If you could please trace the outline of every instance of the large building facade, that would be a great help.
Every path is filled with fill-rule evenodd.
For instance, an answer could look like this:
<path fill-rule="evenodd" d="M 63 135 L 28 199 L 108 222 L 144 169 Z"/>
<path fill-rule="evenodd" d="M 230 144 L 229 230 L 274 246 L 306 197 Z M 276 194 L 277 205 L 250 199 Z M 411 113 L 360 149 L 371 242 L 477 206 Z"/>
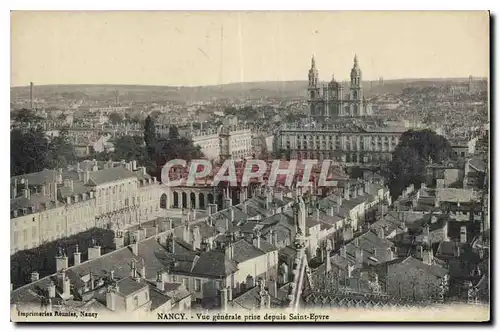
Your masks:
<path fill-rule="evenodd" d="M 230 158 L 237 159 L 242 159 L 251 156 L 253 152 L 252 143 L 252 133 L 250 129 L 242 128 L 231 128 L 221 127 L 217 132 L 213 131 L 201 132 L 191 136 L 194 145 L 200 146 L 203 154 L 209 159 L 217 161 Z"/>
<path fill-rule="evenodd" d="M 88 161 L 77 164 L 73 169 L 46 170 L 13 178 L 11 182 L 11 254 L 21 250 L 35 248 L 45 243 L 71 236 L 95 227 L 102 228 L 121 229 L 154 219 L 163 213 L 160 210 L 160 197 L 167 191 L 155 178 L 147 175 L 144 167 L 137 167 L 136 162 L 109 162 Z"/>
<path fill-rule="evenodd" d="M 386 161 L 391 160 L 392 153 L 397 145 L 400 137 L 406 128 L 399 126 L 362 126 L 351 123 L 341 123 L 319 127 L 311 127 L 288 125 L 280 129 L 277 149 L 290 151 L 290 158 L 313 159 L 330 159 L 341 163 L 366 164 L 376 164 Z"/>
<path fill-rule="evenodd" d="M 365 99 L 363 95 L 362 80 L 362 74 L 358 62 L 357 57 L 354 58 L 354 64 L 350 74 L 350 84 L 348 93 L 345 94 L 343 85 L 337 82 L 333 76 L 331 81 L 327 84 L 320 85 L 319 80 L 319 73 L 316 67 L 315 57 L 313 56 L 308 78 L 308 101 L 310 108 L 310 116 L 314 118 L 332 118 L 348 116 L 349 117 L 360 117 L 372 115 L 372 110 L 371 106 Z"/>

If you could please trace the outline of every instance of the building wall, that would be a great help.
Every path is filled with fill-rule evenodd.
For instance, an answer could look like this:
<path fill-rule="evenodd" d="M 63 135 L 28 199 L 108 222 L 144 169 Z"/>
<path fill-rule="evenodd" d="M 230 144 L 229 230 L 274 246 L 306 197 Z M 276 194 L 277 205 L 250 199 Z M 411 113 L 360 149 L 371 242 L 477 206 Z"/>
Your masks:
<path fill-rule="evenodd" d="M 126 311 L 130 312 L 138 309 L 146 304 L 151 301 L 149 291 L 149 287 L 145 287 L 145 288 L 131 295 L 126 297 L 125 300 Z M 146 307 L 143 309 L 147 309 Z"/>
<path fill-rule="evenodd" d="M 85 193 L 85 198 L 76 200 L 74 196 L 65 199 L 65 202 L 59 202 L 57 207 L 31 213 L 11 219 L 11 255 L 17 251 L 34 248 L 48 242 L 80 233 L 94 227 L 106 228 L 113 225 L 123 228 L 128 225 L 132 225 L 154 219 L 160 215 L 160 200 L 163 190 L 160 184 L 152 180 L 140 186 L 136 177 L 103 184 L 96 187 L 95 197 L 91 198 Z"/>
<path fill-rule="evenodd" d="M 278 251 L 273 251 L 238 264 L 238 271 L 234 273 L 234 277 L 232 281 L 233 288 L 237 288 L 237 286 L 242 284 L 246 282 L 246 278 L 250 275 L 256 280 L 257 280 L 259 276 L 267 274 L 269 280 L 270 275 L 276 277 L 275 273 L 276 273 L 278 265 Z"/>
<path fill-rule="evenodd" d="M 303 158 L 332 159 L 341 162 L 345 162 L 366 163 L 380 161 L 387 161 L 392 158 L 392 154 L 399 141 L 400 133 L 393 132 L 389 133 L 381 133 L 371 132 L 365 133 L 345 132 L 341 132 L 337 130 L 322 130 L 286 129 L 280 131 L 278 146 L 282 149 L 291 150 L 293 155 Z"/>

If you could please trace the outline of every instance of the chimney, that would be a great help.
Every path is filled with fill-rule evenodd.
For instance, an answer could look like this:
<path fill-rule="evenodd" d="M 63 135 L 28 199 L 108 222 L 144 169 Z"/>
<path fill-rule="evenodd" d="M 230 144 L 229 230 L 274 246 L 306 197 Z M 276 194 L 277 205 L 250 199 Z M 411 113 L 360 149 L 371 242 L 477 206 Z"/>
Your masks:
<path fill-rule="evenodd" d="M 261 243 L 260 232 L 257 232 L 256 236 L 255 234 L 254 242 L 254 246 L 260 249 L 261 245 Z"/>
<path fill-rule="evenodd" d="M 271 278 L 271 279 L 268 283 L 268 291 L 271 296 L 275 298 L 278 298 L 278 290 L 277 283 L 275 279 Z"/>
<path fill-rule="evenodd" d="M 33 110 L 34 110 L 34 86 L 33 82 L 30 82 L 30 109 Z"/>
<path fill-rule="evenodd" d="M 377 230 L 377 234 L 379 238 L 383 239 L 385 238 L 385 234 L 384 229 L 383 227 L 379 227 Z"/>
<path fill-rule="evenodd" d="M 30 194 L 29 189 L 23 189 L 23 197 L 28 199 L 30 198 Z"/>
<path fill-rule="evenodd" d="M 320 209 L 318 208 L 316 208 L 316 217 L 317 221 L 320 221 Z"/>
<path fill-rule="evenodd" d="M 76 248 L 74 254 L 74 266 L 81 264 L 81 253 L 79 251 L 79 247 L 77 243 Z"/>
<path fill-rule="evenodd" d="M 123 240 L 125 240 L 121 231 L 116 231 L 115 234 L 114 239 L 115 249 L 119 249 L 124 247 L 125 241 Z"/>
<path fill-rule="evenodd" d="M 461 226 L 460 229 L 460 243 L 467 243 L 467 227 L 465 226 Z"/>
<path fill-rule="evenodd" d="M 63 288 L 63 294 L 62 292 L 61 296 L 63 299 L 67 299 L 71 297 L 71 282 L 68 276 L 66 275 L 65 274 L 63 281 L 63 285 L 62 290 Z"/>
<path fill-rule="evenodd" d="M 246 278 L 245 283 L 247 291 L 248 290 L 254 287 L 254 278 L 250 275 L 249 274 Z"/>
<path fill-rule="evenodd" d="M 433 261 L 433 253 L 431 248 L 430 248 L 423 251 L 423 262 L 428 265 L 432 265 Z"/>
<path fill-rule="evenodd" d="M 423 232 L 423 236 L 428 237 L 430 236 L 430 230 L 429 225 L 426 225 L 424 228 Z"/>
<path fill-rule="evenodd" d="M 56 287 L 53 281 L 51 279 L 50 282 L 47 288 L 48 294 L 48 296 L 50 299 L 55 298 L 56 294 Z"/>
<path fill-rule="evenodd" d="M 101 256 L 101 247 L 98 245 L 94 244 L 93 246 L 88 248 L 88 259 L 91 260 L 98 258 Z"/>
<path fill-rule="evenodd" d="M 418 257 L 416 258 L 423 259 L 423 246 L 417 246 L 417 251 L 416 255 Z"/>
<path fill-rule="evenodd" d="M 230 207 L 229 209 L 230 219 L 231 223 L 234 222 L 234 211 L 233 207 Z"/>
<path fill-rule="evenodd" d="M 223 199 L 224 209 L 227 209 L 231 207 L 232 205 L 232 201 L 230 197 L 226 197 Z"/>
<path fill-rule="evenodd" d="M 332 268 L 331 262 L 330 251 L 330 249 L 329 251 L 327 247 L 326 252 L 326 258 L 325 256 L 326 262 L 326 269 L 325 269 L 327 273 L 331 272 Z"/>
<path fill-rule="evenodd" d="M 226 311 L 228 308 L 228 289 L 227 287 L 223 287 L 220 291 L 221 303 L 221 310 Z"/>
<path fill-rule="evenodd" d="M 137 279 L 138 278 L 137 267 L 136 269 L 136 264 L 135 260 L 132 260 L 131 265 L 130 273 L 130 277 L 135 278 L 133 279 Z"/>
<path fill-rule="evenodd" d="M 35 282 L 39 280 L 39 273 L 35 271 L 31 273 L 31 282 Z"/>
<path fill-rule="evenodd" d="M 226 243 L 226 245 L 224 249 L 225 251 L 225 259 L 230 260 L 234 259 L 233 258 L 234 248 L 232 243 L 230 242 L 228 243 Z"/>
<path fill-rule="evenodd" d="M 342 247 L 341 245 L 340 251 L 340 255 L 342 258 L 346 258 L 346 247 L 344 244 Z"/>
<path fill-rule="evenodd" d="M 90 176 L 90 171 L 84 171 L 83 174 L 83 180 L 84 184 L 88 184 Z"/>
<path fill-rule="evenodd" d="M 116 299 L 115 292 L 118 292 L 119 290 L 118 286 L 116 284 L 115 286 L 109 289 L 108 290 L 106 294 L 106 306 L 109 310 L 114 311 L 116 310 Z"/>
<path fill-rule="evenodd" d="M 68 268 L 68 258 L 64 252 L 59 248 L 59 251 L 57 256 L 56 257 L 56 271 L 60 271 Z"/>
<path fill-rule="evenodd" d="M 129 246 L 129 247 L 134 255 L 137 256 L 138 256 L 138 242 L 134 239 L 130 245 Z"/>
<path fill-rule="evenodd" d="M 328 210 L 328 215 L 330 216 L 334 216 L 335 212 L 335 209 L 332 205 Z"/>
<path fill-rule="evenodd" d="M 356 265 L 359 267 L 357 268 L 361 268 L 363 264 L 363 249 L 359 248 L 357 248 L 356 251 Z"/>
<path fill-rule="evenodd" d="M 165 284 L 163 280 L 163 277 L 162 272 L 157 272 L 156 285 L 156 286 L 162 293 L 165 289 Z"/>

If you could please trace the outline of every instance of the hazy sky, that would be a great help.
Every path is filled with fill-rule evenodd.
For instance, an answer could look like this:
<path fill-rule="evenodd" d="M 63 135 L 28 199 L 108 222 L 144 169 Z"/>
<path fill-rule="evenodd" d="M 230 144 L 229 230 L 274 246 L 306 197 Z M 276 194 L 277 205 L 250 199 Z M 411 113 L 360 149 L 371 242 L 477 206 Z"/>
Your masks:
<path fill-rule="evenodd" d="M 31 80 L 36 84 L 139 84 L 162 85 L 209 85 L 234 82 L 289 80 L 306 80 L 312 53 L 316 58 L 321 80 L 329 80 L 334 73 L 337 80 L 348 80 L 354 54 L 357 54 L 364 79 L 414 78 L 488 76 L 489 68 L 489 18 L 487 12 L 13 12 L 11 16 L 12 86 L 28 85 Z M 224 40 L 221 44 L 221 26 Z"/>

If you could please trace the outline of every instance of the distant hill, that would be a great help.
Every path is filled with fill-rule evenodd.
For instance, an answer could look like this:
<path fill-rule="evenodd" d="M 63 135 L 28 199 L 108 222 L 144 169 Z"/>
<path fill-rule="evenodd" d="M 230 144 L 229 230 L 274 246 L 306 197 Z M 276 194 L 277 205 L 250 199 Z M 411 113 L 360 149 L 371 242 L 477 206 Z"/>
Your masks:
<path fill-rule="evenodd" d="M 192 100 L 207 101 L 214 99 L 232 99 L 236 98 L 244 99 L 279 98 L 289 99 L 294 98 L 305 98 L 307 91 L 307 81 L 284 81 L 280 82 L 258 82 L 236 83 L 212 86 L 188 87 L 137 85 L 35 85 L 35 98 L 52 99 L 89 99 L 105 101 L 115 101 L 115 91 L 119 92 L 120 101 L 153 102 L 171 101 L 184 102 Z M 469 78 L 449 78 L 447 79 L 409 79 L 385 80 L 383 86 L 377 81 L 363 81 L 363 88 L 367 97 L 373 94 L 390 93 L 398 93 L 406 86 L 421 86 L 444 85 L 452 83 L 466 83 Z M 29 86 L 11 87 L 11 95 L 13 99 L 22 98 L 29 99 Z"/>

